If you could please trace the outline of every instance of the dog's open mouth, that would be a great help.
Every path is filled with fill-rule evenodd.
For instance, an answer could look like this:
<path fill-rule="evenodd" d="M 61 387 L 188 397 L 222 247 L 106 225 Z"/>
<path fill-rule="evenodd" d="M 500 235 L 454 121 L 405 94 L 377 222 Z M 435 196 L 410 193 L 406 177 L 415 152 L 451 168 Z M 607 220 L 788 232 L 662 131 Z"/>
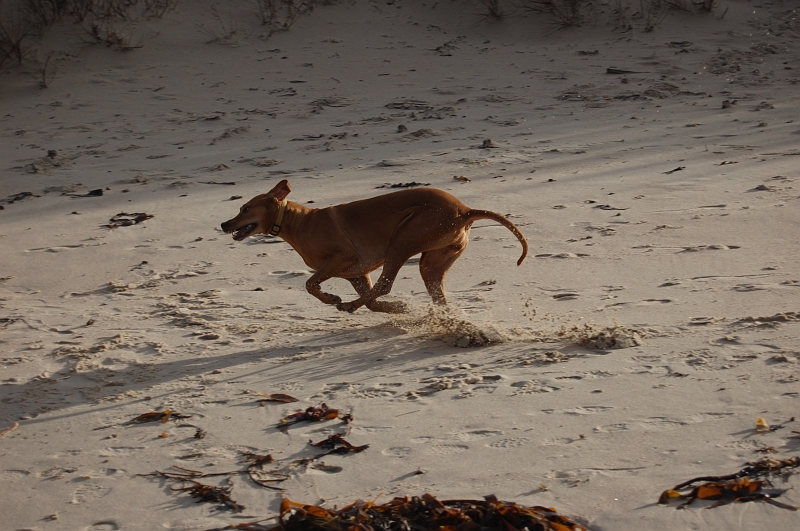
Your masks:
<path fill-rule="evenodd" d="M 239 241 L 243 240 L 253 232 L 258 225 L 255 223 L 251 223 L 237 229 L 231 232 L 232 236 L 234 240 Z"/>

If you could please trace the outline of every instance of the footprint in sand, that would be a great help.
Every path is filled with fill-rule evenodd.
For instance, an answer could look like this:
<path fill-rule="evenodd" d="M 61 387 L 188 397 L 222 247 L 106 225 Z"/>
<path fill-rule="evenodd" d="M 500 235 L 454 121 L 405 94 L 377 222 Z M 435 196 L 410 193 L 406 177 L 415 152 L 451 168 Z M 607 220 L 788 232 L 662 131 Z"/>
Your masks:
<path fill-rule="evenodd" d="M 330 399 L 342 396 L 365 399 L 374 398 L 389 398 L 394 396 L 399 392 L 393 388 L 401 387 L 403 383 L 381 383 L 370 386 L 364 386 L 360 384 L 338 383 L 325 384 L 325 388 L 314 397 L 326 397 Z"/>
<path fill-rule="evenodd" d="M 568 375 L 566 376 L 560 376 L 555 378 L 556 380 L 563 381 L 579 381 L 583 379 L 583 377 L 579 375 Z"/>
<path fill-rule="evenodd" d="M 30 475 L 30 471 L 20 470 L 15 470 L 11 469 L 13 470 L 8 470 L 0 471 L 0 480 L 9 480 L 20 479 L 26 477 Z"/>
<path fill-rule="evenodd" d="M 558 412 L 571 415 L 584 415 L 602 413 L 614 409 L 614 407 L 606 406 L 581 406 L 562 410 L 542 410 L 546 413 L 553 413 Z"/>
<path fill-rule="evenodd" d="M 109 447 L 105 449 L 100 451 L 98 455 L 101 457 L 110 457 L 127 456 L 147 449 L 147 447 L 142 446 L 140 447 Z"/>
<path fill-rule="evenodd" d="M 304 388 L 304 384 L 297 382 L 284 382 L 277 385 L 277 388 L 281 391 L 285 392 L 294 391 L 302 391 Z"/>
<path fill-rule="evenodd" d="M 518 448 L 528 443 L 529 439 L 525 437 L 514 437 L 495 441 L 486 445 L 488 447 L 496 449 L 509 449 Z"/>
<path fill-rule="evenodd" d="M 672 419 L 665 417 L 653 417 L 638 421 L 638 424 L 646 431 L 657 431 L 682 427 L 691 423 L 676 419 Z"/>
<path fill-rule="evenodd" d="M 740 284 L 731 288 L 731 290 L 739 292 L 747 292 L 767 290 L 770 288 L 764 285 L 746 284 Z"/>
<path fill-rule="evenodd" d="M 36 476 L 43 479 L 48 479 L 55 480 L 60 479 L 64 477 L 77 471 L 77 468 L 71 467 L 66 468 L 62 467 L 55 466 L 48 469 L 36 473 Z"/>
<path fill-rule="evenodd" d="M 511 386 L 516 388 L 516 389 L 511 396 L 526 394 L 533 394 L 557 391 L 560 387 L 553 386 L 543 382 L 527 381 L 519 381 L 511 384 Z"/>
<path fill-rule="evenodd" d="M 670 299 L 647 299 L 637 302 L 621 302 L 617 303 L 609 304 L 603 307 L 603 309 L 609 308 L 620 307 L 635 307 L 657 305 L 672 303 L 674 301 Z"/>
<path fill-rule="evenodd" d="M 395 396 L 399 392 L 394 389 L 403 385 L 402 383 L 387 383 L 385 384 L 378 384 L 373 386 L 365 387 L 357 391 L 353 396 L 356 398 L 361 398 L 365 399 L 382 397 L 387 398 Z"/>
<path fill-rule="evenodd" d="M 453 434 L 453 437 L 458 440 L 464 441 L 468 441 L 479 440 L 501 435 L 505 434 L 502 430 L 484 429 L 480 430 L 474 430 L 465 432 L 461 432 Z"/>
<path fill-rule="evenodd" d="M 669 368 L 665 366 L 647 365 L 638 365 L 634 366 L 626 367 L 625 370 L 631 373 L 636 374 L 666 374 L 670 372 Z"/>
<path fill-rule="evenodd" d="M 273 271 L 268 274 L 278 276 L 285 278 L 289 278 L 302 276 L 306 276 L 312 274 L 308 271 L 304 271 L 298 270 L 292 271 L 281 270 L 277 271 Z"/>
<path fill-rule="evenodd" d="M 80 449 L 69 449 L 52 455 L 52 457 L 57 458 L 69 457 L 73 457 L 86 454 L 87 451 Z"/>
<path fill-rule="evenodd" d="M 661 361 L 662 357 L 657 355 L 640 355 L 638 356 L 632 356 L 630 359 L 634 361 L 643 362 L 656 362 Z"/>
<path fill-rule="evenodd" d="M 607 371 L 601 370 L 594 370 L 579 373 L 562 376 L 555 377 L 556 380 L 563 381 L 579 381 L 585 379 L 591 379 L 611 377 L 615 376 L 618 374 Z"/>
<path fill-rule="evenodd" d="M 81 244 L 70 245 L 49 247 L 26 249 L 25 252 L 54 252 L 52 253 L 67 251 L 74 249 L 87 247 L 91 246 L 95 246 L 106 245 L 106 243 L 102 242 L 101 243 Z"/>
<path fill-rule="evenodd" d="M 739 249 L 741 246 L 734 246 L 720 245 L 715 244 L 711 245 L 706 245 L 690 246 L 684 247 L 680 252 L 695 252 L 713 250 L 732 250 Z"/>
<path fill-rule="evenodd" d="M 481 385 L 470 388 L 466 388 L 459 393 L 458 398 L 468 398 L 476 396 L 480 393 L 483 394 L 493 394 L 498 388 L 497 386 Z"/>
<path fill-rule="evenodd" d="M 598 433 L 611 433 L 630 430 L 630 426 L 626 423 L 617 423 L 601 426 L 597 426 L 593 428 L 593 432 Z"/>
<path fill-rule="evenodd" d="M 689 426 L 689 425 L 727 419 L 734 415 L 733 413 L 701 413 L 683 418 L 653 417 L 634 419 L 629 423 L 621 423 L 595 427 L 593 431 L 597 432 L 606 433 L 622 431 L 634 428 L 639 430 L 648 431 L 659 431 Z"/>
<path fill-rule="evenodd" d="M 580 438 L 575 439 L 566 437 L 552 437 L 554 438 L 549 438 L 544 441 L 542 441 L 541 445 L 546 446 L 562 446 L 574 443 L 575 442 L 581 440 Z"/>
<path fill-rule="evenodd" d="M 433 455 L 441 456 L 445 456 L 463 452 L 469 449 L 468 445 L 452 444 L 435 444 L 427 448 L 426 453 Z"/>
<path fill-rule="evenodd" d="M 111 489 L 100 485 L 92 484 L 86 484 L 79 487 L 74 491 L 71 503 L 74 504 L 79 504 L 86 503 L 105 496 L 110 493 Z"/>
<path fill-rule="evenodd" d="M 381 451 L 382 454 L 389 457 L 400 458 L 404 458 L 408 456 L 412 453 L 412 449 L 409 447 L 391 447 Z"/>
<path fill-rule="evenodd" d="M 563 259 L 574 258 L 587 257 L 591 255 L 583 253 L 571 253 L 565 252 L 563 253 L 548 253 L 535 255 L 536 258 L 552 258 Z"/>
<path fill-rule="evenodd" d="M 390 426 L 365 426 L 361 427 L 357 426 L 352 427 L 352 431 L 357 432 L 376 433 L 381 432 L 385 432 L 389 431 L 394 428 Z"/>

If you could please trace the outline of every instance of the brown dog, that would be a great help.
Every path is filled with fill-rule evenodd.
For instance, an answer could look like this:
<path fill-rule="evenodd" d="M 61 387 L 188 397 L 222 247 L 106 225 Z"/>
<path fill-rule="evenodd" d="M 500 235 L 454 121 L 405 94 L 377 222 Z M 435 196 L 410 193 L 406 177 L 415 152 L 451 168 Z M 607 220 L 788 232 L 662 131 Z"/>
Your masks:
<path fill-rule="evenodd" d="M 400 269 L 410 257 L 420 253 L 419 269 L 427 290 L 435 303 L 446 304 L 444 278 L 448 270 L 466 248 L 471 225 L 476 220 L 491 219 L 508 228 L 522 244 L 523 252 L 516 265 L 521 264 L 527 253 L 527 241 L 516 226 L 504 217 L 491 211 L 470 209 L 450 194 L 437 189 L 411 189 L 321 209 L 311 209 L 285 199 L 292 190 L 287 180 L 282 180 L 269 193 L 256 196 L 244 205 L 236 217 L 221 224 L 222 230 L 238 241 L 255 234 L 279 235 L 297 251 L 307 265 L 316 272 L 306 282 L 306 290 L 325 304 L 336 305 L 339 310 L 352 312 L 364 305 L 371 311 L 397 313 L 405 311 L 405 304 L 376 300 L 382 296 L 388 294 Z M 350 302 L 342 302 L 341 298 L 322 291 L 319 284 L 333 277 L 348 279 L 360 297 Z M 383 266 L 383 271 L 373 287 L 369 273 Z"/>

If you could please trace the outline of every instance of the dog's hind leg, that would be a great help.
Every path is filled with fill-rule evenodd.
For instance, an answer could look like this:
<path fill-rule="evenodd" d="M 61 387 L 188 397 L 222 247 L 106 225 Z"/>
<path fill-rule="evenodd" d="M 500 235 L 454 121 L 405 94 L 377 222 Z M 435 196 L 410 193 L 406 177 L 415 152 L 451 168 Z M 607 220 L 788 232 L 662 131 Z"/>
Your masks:
<path fill-rule="evenodd" d="M 407 306 L 401 302 L 394 302 L 374 300 L 365 304 L 365 306 L 372 311 L 386 313 L 403 313 L 407 310 Z M 361 277 L 348 280 L 361 297 L 367 294 L 372 287 L 371 279 L 368 274 Z"/>
<path fill-rule="evenodd" d="M 446 274 L 449 269 L 465 250 L 466 245 L 455 244 L 439 249 L 424 252 L 421 256 L 419 264 L 420 273 L 425 284 L 427 290 L 435 304 L 445 305 L 447 303 L 444 288 L 444 281 Z"/>

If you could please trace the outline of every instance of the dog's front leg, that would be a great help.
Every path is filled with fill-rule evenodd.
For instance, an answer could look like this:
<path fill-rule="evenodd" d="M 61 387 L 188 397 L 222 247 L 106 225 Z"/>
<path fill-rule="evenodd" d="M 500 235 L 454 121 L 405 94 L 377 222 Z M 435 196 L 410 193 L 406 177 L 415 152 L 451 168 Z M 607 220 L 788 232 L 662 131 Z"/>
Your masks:
<path fill-rule="evenodd" d="M 394 281 L 401 267 L 409 257 L 400 257 L 395 256 L 388 258 L 385 262 L 381 275 L 375 284 L 367 292 L 360 293 L 360 297 L 350 302 L 336 304 L 338 310 L 352 313 L 360 307 L 364 305 L 370 306 L 374 303 L 376 299 L 390 292 Z M 394 306 L 394 311 L 390 313 L 401 313 L 405 309 L 401 306 Z"/>
<path fill-rule="evenodd" d="M 338 296 L 321 291 L 321 283 L 333 277 L 324 269 L 321 270 L 317 271 L 306 281 L 306 289 L 308 293 L 314 296 L 325 304 L 336 305 L 341 303 L 342 299 Z"/>
<path fill-rule="evenodd" d="M 375 312 L 392 313 L 406 313 L 407 307 L 404 303 L 395 301 L 390 302 L 388 301 L 373 300 L 364 304 L 368 309 Z M 366 295 L 372 287 L 372 282 L 368 274 L 361 277 L 348 279 L 361 298 Z"/>

